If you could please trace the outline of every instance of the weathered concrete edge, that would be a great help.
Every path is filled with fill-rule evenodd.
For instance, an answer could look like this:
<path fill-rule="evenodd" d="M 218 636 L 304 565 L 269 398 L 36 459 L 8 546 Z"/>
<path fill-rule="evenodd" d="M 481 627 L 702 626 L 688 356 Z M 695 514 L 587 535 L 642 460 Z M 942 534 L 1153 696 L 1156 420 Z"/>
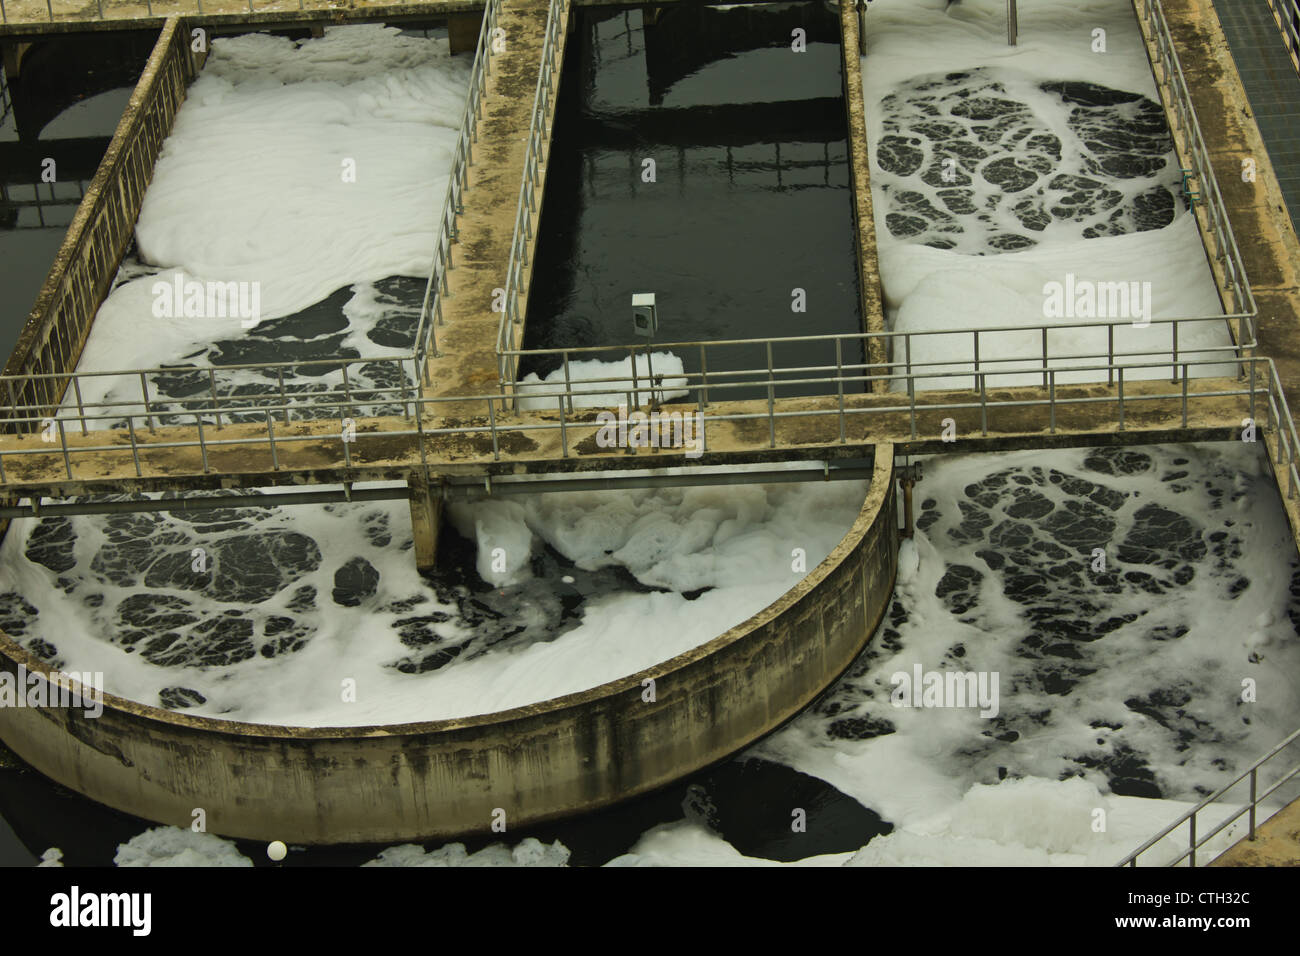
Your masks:
<path fill-rule="evenodd" d="M 855 3 L 841 2 L 840 6 L 841 34 L 841 65 L 845 96 L 846 119 L 849 137 L 848 147 L 855 218 L 856 259 L 863 330 L 869 334 L 886 332 L 873 207 L 870 186 L 870 168 L 865 116 L 864 96 L 859 55 L 859 22 Z M 884 338 L 868 339 L 868 374 L 886 374 L 889 357 Z M 871 391 L 888 392 L 890 382 L 879 380 L 871 383 Z"/>
<path fill-rule="evenodd" d="M 556 66 L 553 71 L 548 113 L 541 122 L 544 129 L 540 153 L 537 158 L 539 183 L 535 199 L 536 210 L 529 210 L 525 235 L 533 237 L 526 244 L 520 278 L 521 288 L 516 291 L 519 317 L 518 342 L 523 346 L 535 262 L 540 241 L 540 230 L 550 166 L 551 151 L 554 139 L 554 121 L 558 110 L 569 34 L 573 28 L 572 3 L 566 5 L 560 13 L 555 55 Z M 514 394 L 515 382 L 502 382 L 506 394 Z M 538 70 L 545 69 L 544 56 Z M 526 161 L 522 179 L 528 175 Z"/>
<path fill-rule="evenodd" d="M 451 13 L 478 12 L 486 8 L 485 0 L 424 0 L 424 2 L 410 2 L 361 7 L 324 7 L 305 10 L 212 12 L 184 11 L 170 15 L 182 16 L 192 25 L 226 29 L 249 27 L 260 29 L 366 22 L 398 22 L 414 20 L 440 19 Z M 137 16 L 123 16 L 102 20 L 97 18 L 83 19 L 75 17 L 55 20 L 16 21 L 0 24 L 0 37 L 23 37 L 161 28 L 167 17 L 143 12 Z M 572 0 L 572 4 L 579 7 L 634 6 L 626 0 Z M 729 0 L 659 0 L 657 6 L 687 3 L 706 6 L 725 5 Z M 777 3 L 789 0 L 750 0 L 756 3 Z"/>
<path fill-rule="evenodd" d="M 205 809 L 209 830 L 230 836 L 304 843 L 376 842 L 457 836 L 488 830 L 494 809 L 504 809 L 511 828 L 594 809 L 654 790 L 733 754 L 791 719 L 848 668 L 874 633 L 891 599 L 897 562 L 893 447 L 878 447 L 872 482 L 854 526 L 823 562 L 776 602 L 718 637 L 668 661 L 584 692 L 494 714 L 416 724 L 350 728 L 275 727 L 188 716 L 105 695 L 103 716 L 88 719 L 82 709 L 0 708 L 0 738 L 24 761 L 51 779 L 117 809 L 163 823 L 189 826 L 194 808 Z M 47 667 L 5 635 L 0 635 L 0 669 L 48 672 Z M 656 701 L 643 701 L 646 679 L 655 680 Z"/>
<path fill-rule="evenodd" d="M 121 16 L 104 20 L 71 18 L 52 21 L 13 21 L 0 25 L 0 37 L 31 38 L 46 36 L 133 30 L 160 29 L 169 18 L 181 17 L 191 26 L 201 26 L 225 32 L 242 28 L 263 29 L 304 27 L 350 23 L 440 20 L 453 13 L 480 12 L 486 7 L 485 0 L 428 0 L 424 2 L 401 3 L 354 8 L 324 7 L 304 10 L 215 12 L 201 13 L 197 10 L 151 15 L 143 10 L 139 16 Z"/>

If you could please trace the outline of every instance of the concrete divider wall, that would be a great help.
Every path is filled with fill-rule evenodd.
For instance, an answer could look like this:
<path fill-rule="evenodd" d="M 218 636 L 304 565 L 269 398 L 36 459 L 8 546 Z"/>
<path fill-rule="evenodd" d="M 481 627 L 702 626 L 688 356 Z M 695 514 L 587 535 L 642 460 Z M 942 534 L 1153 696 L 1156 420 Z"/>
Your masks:
<path fill-rule="evenodd" d="M 848 153 L 856 230 L 855 260 L 858 274 L 862 330 L 868 334 L 886 332 L 883 296 L 880 277 L 873 206 L 870 188 L 870 167 L 859 51 L 859 17 L 855 4 L 842 1 L 840 5 L 841 25 L 841 63 L 848 134 Z M 884 338 L 872 338 L 867 345 L 868 374 L 881 375 L 888 373 L 889 354 Z M 889 391 L 889 382 L 878 380 L 870 383 L 869 391 L 884 393 Z"/>
<path fill-rule="evenodd" d="M 115 272 L 130 243 L 142 201 L 160 149 L 199 65 L 191 50 L 189 32 L 181 18 L 167 19 L 107 150 L 69 228 L 18 342 L 4 369 L 4 375 L 61 374 L 75 369 L 98 307 L 109 292 Z M 54 408 L 61 402 L 68 381 L 65 377 L 26 381 L 20 388 L 0 387 L 0 404 Z M 38 430 L 38 421 L 24 430 Z"/>
<path fill-rule="evenodd" d="M 187 716 L 106 695 L 102 717 L 88 718 L 82 709 L 0 708 L 0 737 L 18 756 L 49 777 L 109 806 L 164 823 L 188 827 L 195 809 L 204 809 L 209 830 L 223 835 L 303 843 L 379 842 L 445 838 L 488 830 L 499 807 L 509 828 L 593 809 L 647 792 L 727 757 L 783 724 L 824 691 L 854 660 L 874 632 L 892 598 L 898 542 L 892 445 L 877 447 L 873 480 L 856 522 L 830 556 L 776 603 L 702 646 L 640 673 L 576 694 L 495 714 L 427 723 L 364 728 L 296 728 L 263 726 Z M 8 637 L 0 634 L 0 669 L 48 669 Z M 646 678 L 655 680 L 655 701 L 644 701 Z"/>

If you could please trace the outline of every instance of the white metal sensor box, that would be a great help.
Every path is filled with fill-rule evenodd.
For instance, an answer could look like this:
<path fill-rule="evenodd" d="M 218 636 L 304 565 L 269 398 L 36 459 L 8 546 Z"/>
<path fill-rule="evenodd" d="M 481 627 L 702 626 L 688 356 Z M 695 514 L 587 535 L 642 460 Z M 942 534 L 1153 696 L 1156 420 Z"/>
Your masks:
<path fill-rule="evenodd" d="M 655 293 L 635 293 L 632 297 L 632 305 L 634 330 L 637 335 L 647 337 L 654 335 L 658 329 L 658 324 Z"/>

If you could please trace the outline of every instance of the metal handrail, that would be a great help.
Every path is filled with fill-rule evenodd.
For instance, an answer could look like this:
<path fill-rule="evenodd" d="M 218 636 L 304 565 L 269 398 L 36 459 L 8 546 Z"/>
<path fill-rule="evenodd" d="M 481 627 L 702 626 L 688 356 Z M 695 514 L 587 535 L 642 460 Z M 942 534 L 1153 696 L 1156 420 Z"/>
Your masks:
<path fill-rule="evenodd" d="M 519 300 L 528 245 L 534 238 L 531 227 L 533 213 L 537 211 L 537 195 L 545 178 L 541 168 L 542 154 L 550 140 L 546 133 L 547 121 L 551 114 L 557 84 L 553 77 L 561 65 L 558 54 L 558 45 L 562 35 L 560 21 L 571 0 L 550 0 L 539 73 L 533 105 L 524 164 L 524 172 L 516 209 L 511 246 L 507 262 L 504 307 L 499 318 L 497 339 L 498 379 L 504 397 L 506 380 L 513 381 L 518 367 L 511 364 L 509 351 L 515 348 L 518 329 L 522 323 Z"/>
<path fill-rule="evenodd" d="M 1008 397 L 989 392 L 989 373 L 980 373 L 975 384 L 918 401 L 917 380 L 971 380 L 969 370 L 854 371 L 880 367 L 861 364 L 778 383 L 766 372 L 747 382 L 718 382 L 708 373 L 693 373 L 665 382 L 641 382 L 639 394 L 626 379 L 583 391 L 590 382 L 575 382 L 563 387 L 534 387 L 526 396 L 548 410 L 530 417 L 503 421 L 495 410 L 500 394 L 426 397 L 412 391 L 405 397 L 406 427 L 374 429 L 348 431 L 347 420 L 368 398 L 356 392 L 320 405 L 340 424 L 337 432 L 301 427 L 277 435 L 275 421 L 287 420 L 297 405 L 276 401 L 252 407 L 215 404 L 174 413 L 177 418 L 193 419 L 195 438 L 141 441 L 141 432 L 154 436 L 161 411 L 144 396 L 139 400 L 101 403 L 75 412 L 67 407 L 46 420 L 14 411 L 8 420 L 21 431 L 0 450 L 0 484 L 10 484 L 5 462 L 31 455 L 60 455 L 67 480 L 77 480 L 73 461 L 79 456 L 102 453 L 132 454 L 137 476 L 143 476 L 141 454 L 157 449 L 198 448 L 207 472 L 210 449 L 262 446 L 277 471 L 281 469 L 278 448 L 295 443 L 342 440 L 344 468 L 354 470 L 352 442 L 412 438 L 423 463 L 440 450 L 429 442 L 441 436 L 485 436 L 491 438 L 494 461 L 509 440 L 540 431 L 560 432 L 560 456 L 568 458 L 574 446 L 568 433 L 592 422 L 589 415 L 580 422 L 571 419 L 575 397 L 591 407 L 593 398 L 608 397 L 600 406 L 632 405 L 646 395 L 667 390 L 686 392 L 685 399 L 671 401 L 670 407 L 699 414 L 703 447 L 707 449 L 707 425 L 729 421 L 767 422 L 770 448 L 775 450 L 778 420 L 837 417 L 840 444 L 847 443 L 848 422 L 861 415 L 907 414 L 913 442 L 918 439 L 918 415 L 980 409 L 980 434 L 987 437 L 990 412 L 1010 408 L 1042 408 L 1048 433 L 1057 433 L 1058 410 L 1069 406 L 1117 403 L 1117 428 L 1124 430 L 1127 410 L 1145 402 L 1178 400 L 1184 429 L 1194 404 L 1204 399 L 1239 398 L 1253 420 L 1263 398 L 1264 429 L 1273 428 L 1278 441 L 1277 464 L 1288 470 L 1287 495 L 1295 499 L 1300 482 L 1300 442 L 1271 359 L 1254 358 L 1186 359 L 1180 363 L 1182 389 L 1146 394 L 1125 391 L 1125 381 L 1143 370 L 1166 369 L 1164 361 L 1117 365 L 1100 361 L 1087 366 L 1048 370 L 1048 387 L 1034 397 Z M 840 399 L 825 406 L 782 410 L 772 397 L 777 386 L 832 385 Z M 1057 387 L 1057 375 L 1066 372 L 1100 372 L 1114 378 L 1119 389 L 1102 395 L 1087 391 L 1063 397 Z M 767 407 L 757 412 L 708 404 L 707 394 L 758 385 L 768 389 Z M 1194 371 L 1226 364 L 1236 365 L 1241 373 L 1228 388 L 1190 389 Z M 109 441 L 75 445 L 68 441 L 69 426 L 81 425 L 86 432 L 90 423 L 116 426 L 112 432 L 96 427 Z M 254 427 L 264 421 L 266 431 L 233 436 L 225 428 L 235 415 L 252 415 Z M 895 392 L 863 402 L 872 381 L 892 382 Z M 476 423 L 470 424 L 475 408 L 481 409 Z M 389 417 L 388 425 L 404 419 Z"/>
<path fill-rule="evenodd" d="M 1300 0 L 1267 0 L 1293 64 L 1300 71 Z"/>
<path fill-rule="evenodd" d="M 500 12 L 501 0 L 488 0 L 484 12 L 474 58 L 464 112 L 458 135 L 445 199 L 441 211 L 433 261 L 423 301 L 415 339 L 414 357 L 420 370 L 420 382 L 428 384 L 427 358 L 430 353 L 438 357 L 436 326 L 442 324 L 441 296 L 447 293 L 447 271 L 453 268 L 451 246 L 457 235 L 457 216 L 463 213 L 463 193 L 468 187 L 468 168 L 472 163 L 472 144 L 477 141 L 477 132 L 487 77 L 490 73 L 491 40 Z"/>
<path fill-rule="evenodd" d="M 1136 867 L 1139 857 L 1185 824 L 1189 824 L 1189 845 L 1180 855 L 1165 865 L 1175 866 L 1187 859 L 1191 867 L 1197 866 L 1196 855 L 1198 850 L 1245 814 L 1249 814 L 1249 828 L 1248 839 L 1255 840 L 1258 823 L 1258 810 L 1262 802 L 1286 784 L 1300 775 L 1300 762 L 1294 766 L 1263 792 L 1259 792 L 1259 772 L 1263 766 L 1288 747 L 1300 739 L 1300 728 L 1291 734 L 1221 789 L 1207 797 L 1145 842 L 1116 865 Z M 1199 814 L 1212 804 L 1220 802 L 1230 790 L 1246 779 L 1250 780 L 1250 801 L 1223 820 L 1211 831 L 1198 835 L 1197 823 Z"/>
<path fill-rule="evenodd" d="M 541 350 L 516 350 L 512 355 L 555 358 L 573 389 L 568 396 L 587 394 L 601 390 L 592 386 L 611 385 L 615 391 L 645 392 L 647 385 L 636 370 L 657 350 L 671 349 L 699 356 L 701 373 L 673 373 L 674 380 L 689 381 L 691 374 L 700 374 L 702 387 L 721 389 L 728 379 L 751 378 L 734 386 L 791 385 L 790 374 L 851 369 L 925 371 L 972 363 L 970 370 L 950 372 L 949 377 L 992 376 L 1033 373 L 1047 385 L 1050 372 L 1079 372 L 1075 363 L 1104 360 L 1107 366 L 1131 365 L 1133 360 L 1147 360 L 1168 366 L 1175 382 L 1184 359 L 1222 354 L 1220 362 L 1232 362 L 1239 352 L 1234 345 L 1189 345 L 1181 327 L 1194 323 L 1225 321 L 1223 317 L 1210 318 L 1155 320 L 1151 326 L 1169 327 L 1170 348 L 1125 348 L 1114 330 L 1132 324 L 1122 320 L 1043 327 L 1032 326 L 819 335 Z M 0 377 L 0 408 L 9 407 L 9 416 L 0 415 L 0 430 L 14 430 L 18 410 L 51 415 L 49 405 L 20 402 L 18 397 L 36 390 L 26 388 L 32 381 L 72 379 L 64 402 L 81 410 L 94 407 L 116 408 L 135 404 L 150 412 L 176 405 L 189 409 L 210 401 L 214 408 L 223 396 L 217 386 L 215 367 L 174 366 L 78 372 L 68 375 L 57 373 L 25 373 Z M 303 360 L 299 362 L 243 363 L 220 367 L 223 378 L 241 372 L 276 381 L 261 391 L 250 391 L 248 384 L 236 384 L 240 394 L 224 396 L 244 409 L 263 407 L 262 403 L 276 399 L 288 405 L 293 386 L 286 385 L 284 371 L 336 372 L 344 378 L 343 392 L 333 387 L 318 388 L 293 397 L 300 418 L 315 417 L 341 394 L 357 407 L 394 402 L 406 404 L 415 392 L 420 359 L 402 356 L 377 359 L 360 357 Z M 149 378 L 159 374 L 189 374 L 207 371 L 209 387 L 201 396 L 149 395 Z M 970 357 L 924 361 L 914 357 L 912 338 L 922 340 L 934 336 L 971 337 Z M 1037 355 L 989 356 L 981 344 L 989 335 L 1031 331 L 1042 350 Z M 572 358 L 599 356 L 622 358 L 630 371 L 612 376 L 577 379 L 568 371 Z M 1051 352 L 1054 335 L 1104 330 L 1107 344 L 1105 352 Z M 772 354 L 770 360 L 759 368 L 723 369 L 715 353 L 725 350 L 760 348 Z M 903 357 L 891 362 L 853 363 L 845 354 L 870 355 L 870 341 L 879 338 L 903 338 Z M 83 400 L 86 389 L 107 378 L 138 391 L 138 398 L 89 403 Z M 823 347 L 823 364 L 782 365 L 775 360 L 780 348 L 793 343 Z M 389 368 L 398 386 L 352 386 L 350 378 L 376 366 Z M 520 395 L 536 392 L 537 384 L 517 385 Z"/>
<path fill-rule="evenodd" d="M 773 363 L 754 372 L 782 374 L 803 367 L 778 364 L 783 347 L 793 345 L 822 345 L 835 348 L 837 356 L 855 345 L 866 351 L 873 339 L 902 340 L 904 357 L 893 363 L 873 363 L 882 368 L 921 368 L 973 361 L 972 375 L 992 369 L 1003 372 L 1037 372 L 1045 381 L 1051 369 L 1069 370 L 1059 363 L 1104 358 L 1107 364 L 1118 365 L 1121 359 L 1162 357 L 1175 374 L 1185 356 L 1221 352 L 1242 357 L 1257 346 L 1254 317 L 1244 315 L 1154 319 L 1144 328 L 1169 328 L 1169 349 L 1124 349 L 1118 330 L 1136 326 L 1123 319 L 1062 324 L 843 333 L 817 335 L 648 343 L 619 346 L 582 346 L 558 349 L 509 349 L 502 353 L 515 363 L 524 358 L 551 360 L 566 369 L 572 357 L 612 356 L 629 360 L 652 352 L 676 350 L 699 356 L 702 369 L 720 367 L 715 353 L 724 349 L 772 349 Z M 53 379 L 70 382 L 65 401 L 79 401 L 84 385 L 98 379 L 117 377 L 143 382 L 155 376 L 194 373 L 222 374 L 252 372 L 277 379 L 278 385 L 264 394 L 284 398 L 291 393 L 284 383 L 285 376 L 304 369 L 335 370 L 389 368 L 396 379 L 412 385 L 365 389 L 366 393 L 389 392 L 400 394 L 415 390 L 427 367 L 426 355 L 418 352 L 377 357 L 362 356 L 210 366 L 171 366 L 62 373 L 24 373 L 0 377 L 0 407 L 25 408 L 16 399 L 29 381 Z M 912 339 L 921 341 L 938 336 L 971 338 L 971 357 L 930 363 L 913 360 Z M 1005 333 L 1032 333 L 1041 349 L 1036 356 L 988 358 L 980 342 Z M 1237 341 L 1243 345 L 1188 345 L 1187 327 L 1237 321 Z M 1099 334 L 1105 330 L 1107 351 L 1072 354 L 1051 351 L 1052 338 L 1077 332 Z M 304 417 L 313 413 L 309 409 L 335 394 L 328 389 L 302 393 L 296 402 Z M 146 397 L 149 404 L 184 402 L 185 398 Z M 1033 362 L 1034 368 L 998 369 L 999 364 Z M 13 423 L 0 415 L 0 431 Z M 709 372 L 709 377 L 725 377 L 732 372 Z M 250 392 L 239 399 L 255 400 L 259 394 Z M 886 354 L 898 355 L 898 349 L 887 349 Z"/>
<path fill-rule="evenodd" d="M 985 365 L 1004 362 L 1037 363 L 1036 367 L 1023 369 L 1046 374 L 1056 363 L 1081 358 L 1102 357 L 1102 353 L 1063 354 L 1051 352 L 1050 339 L 1071 333 L 1106 333 L 1107 342 L 1106 360 L 1113 364 L 1118 358 L 1163 355 L 1168 357 L 1166 363 L 1176 369 L 1183 355 L 1225 351 L 1242 358 L 1258 346 L 1254 315 L 1153 319 L 1146 325 L 1138 326 L 1130 319 L 1123 319 L 1056 324 L 1032 324 L 977 327 L 843 333 L 800 336 L 779 336 L 738 339 L 721 339 L 535 349 L 507 349 L 502 353 L 518 363 L 526 358 L 567 368 L 573 357 L 611 356 L 633 362 L 635 356 L 668 351 L 699 356 L 701 368 L 717 368 L 717 361 L 709 362 L 710 353 L 728 349 L 773 349 L 782 346 L 833 343 L 839 350 L 856 343 L 866 350 L 874 339 L 886 341 L 886 355 L 897 355 L 898 350 L 888 346 L 901 339 L 905 358 L 892 362 L 871 364 L 880 367 L 915 367 L 926 364 L 951 365 L 958 362 L 974 362 L 970 374 L 979 374 Z M 926 363 L 911 360 L 913 339 L 922 340 L 935 337 L 972 339 L 969 357 Z M 1033 333 L 1041 348 L 1036 356 L 988 357 L 982 354 L 980 340 L 1016 332 Z M 1138 332 L 1157 327 L 1169 327 L 1170 349 L 1123 350 L 1116 348 L 1116 331 L 1131 328 Z M 1231 345 L 1188 345 L 1183 329 L 1191 325 L 1227 323 L 1239 323 Z M 533 387 L 515 381 L 515 390 Z M 778 373 L 786 367 L 777 365 L 772 368 Z"/>

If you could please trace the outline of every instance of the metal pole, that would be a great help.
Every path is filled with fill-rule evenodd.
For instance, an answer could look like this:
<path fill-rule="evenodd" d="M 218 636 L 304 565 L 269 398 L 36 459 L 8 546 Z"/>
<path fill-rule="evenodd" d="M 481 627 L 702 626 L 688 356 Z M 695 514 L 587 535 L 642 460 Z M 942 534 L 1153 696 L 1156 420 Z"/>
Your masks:
<path fill-rule="evenodd" d="M 1251 796 L 1249 820 L 1249 839 L 1253 841 L 1256 839 L 1256 819 L 1257 797 L 1257 767 L 1252 767 L 1250 775 L 1250 786 Z"/>
<path fill-rule="evenodd" d="M 1008 44 L 1012 46 L 1017 45 L 1018 31 L 1018 23 L 1017 0 L 1007 0 L 1007 30 Z"/>

